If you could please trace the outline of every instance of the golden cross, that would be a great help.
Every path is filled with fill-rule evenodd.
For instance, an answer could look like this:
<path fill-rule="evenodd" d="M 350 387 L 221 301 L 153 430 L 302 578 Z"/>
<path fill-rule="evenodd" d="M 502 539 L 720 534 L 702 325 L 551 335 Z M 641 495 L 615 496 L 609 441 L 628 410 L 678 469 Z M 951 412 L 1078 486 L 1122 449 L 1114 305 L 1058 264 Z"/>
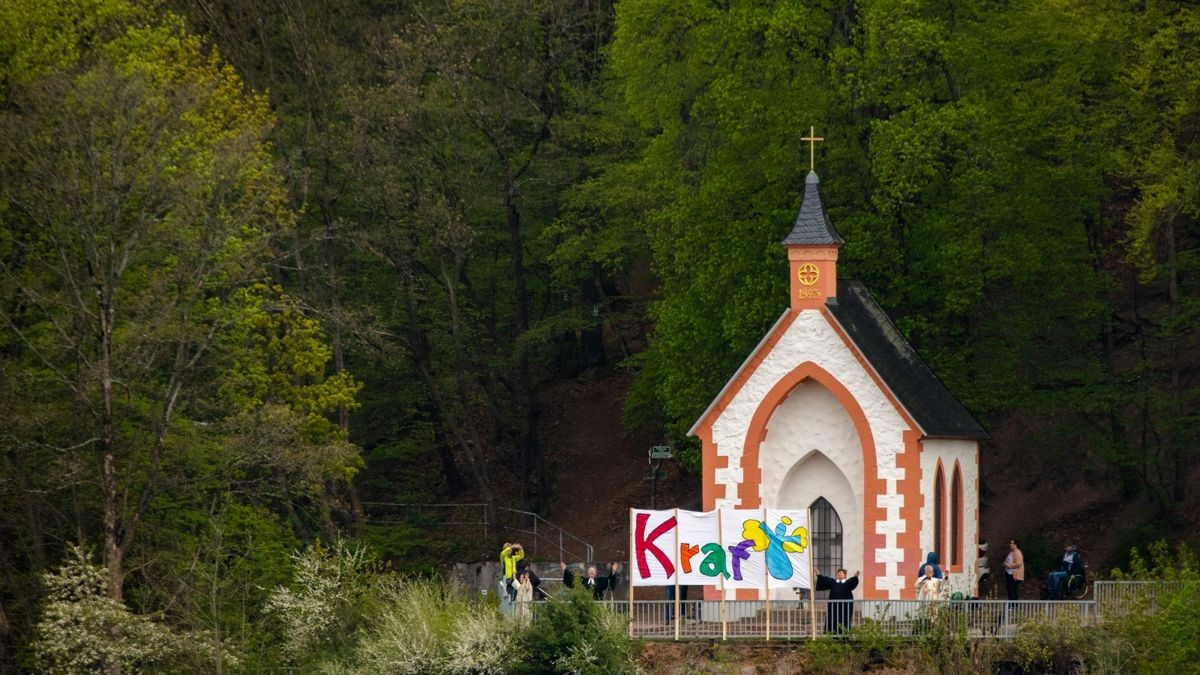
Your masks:
<path fill-rule="evenodd" d="M 825 139 L 821 137 L 815 137 L 815 128 L 810 125 L 810 135 L 807 137 L 801 137 L 800 141 L 806 141 L 810 143 L 810 171 L 815 171 L 815 142 L 820 141 L 824 141 Z"/>

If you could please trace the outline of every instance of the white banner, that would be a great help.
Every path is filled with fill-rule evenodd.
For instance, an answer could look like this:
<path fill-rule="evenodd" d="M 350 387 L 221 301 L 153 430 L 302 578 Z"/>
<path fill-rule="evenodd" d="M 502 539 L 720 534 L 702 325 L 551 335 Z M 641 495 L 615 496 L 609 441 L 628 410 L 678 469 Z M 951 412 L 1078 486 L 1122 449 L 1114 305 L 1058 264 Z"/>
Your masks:
<path fill-rule="evenodd" d="M 722 550 L 720 544 L 712 541 L 710 534 L 718 530 L 718 512 L 697 512 L 679 510 L 678 515 L 679 525 L 678 532 L 679 544 L 676 549 L 677 568 L 679 577 L 678 583 L 682 585 L 714 585 L 714 577 L 711 573 L 707 574 L 702 570 L 703 562 L 709 559 L 714 550 L 719 554 Z M 673 577 L 667 577 L 672 586 L 675 582 Z M 707 545 L 710 550 L 700 550 Z"/>
<path fill-rule="evenodd" d="M 723 588 L 749 588 L 753 589 L 809 587 L 809 542 L 807 512 L 803 510 L 727 509 L 708 512 L 631 510 L 632 556 L 629 577 L 633 586 L 711 585 Z"/>

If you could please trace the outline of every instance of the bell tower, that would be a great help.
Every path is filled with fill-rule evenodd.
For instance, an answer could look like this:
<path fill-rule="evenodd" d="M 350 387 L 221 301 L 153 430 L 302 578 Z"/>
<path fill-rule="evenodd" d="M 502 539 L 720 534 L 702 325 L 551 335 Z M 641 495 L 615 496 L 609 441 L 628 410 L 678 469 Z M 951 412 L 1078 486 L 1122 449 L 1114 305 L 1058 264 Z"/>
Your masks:
<path fill-rule="evenodd" d="M 802 204 L 792 231 L 782 243 L 787 249 L 790 268 L 790 307 L 794 312 L 822 306 L 830 298 L 837 297 L 837 275 L 836 264 L 839 250 L 844 242 L 833 226 L 821 202 L 819 191 L 819 179 L 814 169 L 815 161 L 815 142 L 825 140 L 815 136 L 814 129 L 810 126 L 810 135 L 801 139 L 810 143 L 810 171 L 807 176 Z"/>

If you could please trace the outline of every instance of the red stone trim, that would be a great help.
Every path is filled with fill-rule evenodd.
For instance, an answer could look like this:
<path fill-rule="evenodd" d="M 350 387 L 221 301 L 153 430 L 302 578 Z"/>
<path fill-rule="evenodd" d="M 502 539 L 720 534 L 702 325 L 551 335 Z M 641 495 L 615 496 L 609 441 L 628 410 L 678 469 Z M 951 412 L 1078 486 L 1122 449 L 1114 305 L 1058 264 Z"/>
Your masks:
<path fill-rule="evenodd" d="M 900 517 L 906 525 L 905 531 L 896 535 L 896 544 L 904 553 L 903 560 L 899 563 L 898 574 L 906 580 L 915 580 L 916 565 L 925 559 L 920 544 L 920 531 L 922 524 L 920 513 L 925 501 L 924 495 L 921 489 L 922 473 L 920 462 L 922 433 L 918 430 L 910 429 L 903 433 L 905 451 L 897 456 L 897 466 L 904 471 L 904 479 L 898 481 L 897 492 L 904 496 L 904 505 L 900 510 Z M 904 593 L 915 599 L 915 590 L 906 582 Z"/>

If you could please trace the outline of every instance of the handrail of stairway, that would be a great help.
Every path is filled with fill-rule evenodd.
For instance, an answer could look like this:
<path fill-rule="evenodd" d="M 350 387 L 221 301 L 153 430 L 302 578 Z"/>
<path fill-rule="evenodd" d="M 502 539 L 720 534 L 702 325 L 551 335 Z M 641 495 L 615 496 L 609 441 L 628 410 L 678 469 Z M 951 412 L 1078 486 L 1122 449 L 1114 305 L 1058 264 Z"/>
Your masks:
<path fill-rule="evenodd" d="M 531 535 L 533 544 L 531 554 L 537 558 L 542 547 L 548 544 L 551 549 L 557 549 L 559 560 L 566 560 L 570 541 L 581 545 L 586 564 L 594 561 L 594 547 L 582 539 L 536 513 L 507 507 L 495 507 L 495 511 L 518 515 L 529 519 L 529 526 L 506 527 L 502 522 L 490 522 L 487 505 L 483 503 L 435 503 L 411 504 L 380 502 L 363 502 L 364 507 L 380 507 L 391 510 L 407 509 L 416 510 L 446 510 L 457 509 L 479 514 L 478 516 L 463 520 L 443 520 L 444 525 L 473 526 L 482 526 L 484 533 L 485 541 L 490 539 L 494 527 L 496 536 L 508 531 Z M 371 522 L 379 524 L 387 524 L 393 521 L 372 518 Z"/>

